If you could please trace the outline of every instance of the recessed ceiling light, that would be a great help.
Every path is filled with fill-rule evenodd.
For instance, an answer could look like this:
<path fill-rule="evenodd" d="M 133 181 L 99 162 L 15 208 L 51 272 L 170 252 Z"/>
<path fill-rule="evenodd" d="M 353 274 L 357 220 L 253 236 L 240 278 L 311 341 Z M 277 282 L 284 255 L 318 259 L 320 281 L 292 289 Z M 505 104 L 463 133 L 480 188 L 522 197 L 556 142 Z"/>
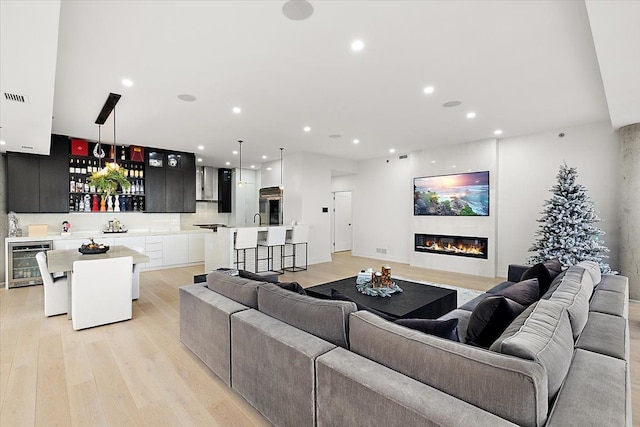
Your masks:
<path fill-rule="evenodd" d="M 453 165 L 450 167 L 455 168 L 456 168 L 456 165 Z"/>
<path fill-rule="evenodd" d="M 432 160 L 431 162 L 432 164 L 437 162 L 435 161 L 437 160 Z"/>
<path fill-rule="evenodd" d="M 203 145 L 199 145 L 198 148 L 199 150 L 203 150 L 204 148 L 204 146 Z"/>
<path fill-rule="evenodd" d="M 188 102 L 192 102 L 196 100 L 197 99 L 195 96 L 188 94 L 180 94 L 176 97 L 178 97 L 178 99 Z"/>
<path fill-rule="evenodd" d="M 466 117 L 470 119 L 474 118 L 476 117 L 476 113 L 474 112 L 471 112 L 467 113 Z"/>
<path fill-rule="evenodd" d="M 264 155 L 263 154 L 262 159 L 267 159 L 267 157 L 268 156 Z"/>
<path fill-rule="evenodd" d="M 426 94 L 430 94 L 434 92 L 434 87 L 432 86 L 426 86 L 423 90 L 424 93 Z"/>
<path fill-rule="evenodd" d="M 359 139 L 354 139 L 353 142 L 354 144 L 358 144 L 360 142 Z"/>
<path fill-rule="evenodd" d="M 202 162 L 204 160 L 202 158 L 198 158 L 197 160 L 198 162 Z"/>
<path fill-rule="evenodd" d="M 7 143 L 3 140 L 0 140 L 0 145 L 4 145 Z"/>
<path fill-rule="evenodd" d="M 308 19 L 313 13 L 313 7 L 308 1 L 304 0 L 289 0 L 283 5 L 282 10 L 283 14 L 289 19 L 298 21 Z"/>
<path fill-rule="evenodd" d="M 496 135 L 500 135 L 504 132 L 500 129 L 498 129 L 494 131 L 494 134 Z"/>
<path fill-rule="evenodd" d="M 460 105 L 461 105 L 462 102 L 460 101 L 450 101 L 445 103 L 441 106 L 448 108 L 452 107 L 456 107 Z"/>
<path fill-rule="evenodd" d="M 134 86 L 133 85 L 133 81 L 129 79 L 126 78 L 122 80 L 122 82 L 123 86 L 128 87 Z"/>
<path fill-rule="evenodd" d="M 361 51 L 364 47 L 364 42 L 361 40 L 356 40 L 351 43 L 351 47 L 353 51 Z"/>
<path fill-rule="evenodd" d="M 241 109 L 240 107 L 233 107 L 232 110 L 232 112 L 236 114 L 240 114 L 242 110 Z"/>
<path fill-rule="evenodd" d="M 233 155 L 237 155 L 238 153 L 239 152 L 235 150 L 233 151 L 232 152 Z"/>
<path fill-rule="evenodd" d="M 230 164 L 230 162 L 228 161 L 224 163 L 226 164 L 225 165 L 229 166 Z"/>
<path fill-rule="evenodd" d="M 394 153 L 396 151 L 394 150 L 396 149 L 393 148 L 389 149 L 390 154 L 391 153 Z"/>
<path fill-rule="evenodd" d="M 272 167 L 267 167 L 267 170 L 270 171 L 272 170 Z"/>
<path fill-rule="evenodd" d="M 304 132 L 310 132 L 311 130 L 312 129 L 308 126 L 306 126 L 303 128 Z"/>
<path fill-rule="evenodd" d="M 251 165 L 250 168 L 254 169 L 255 167 L 255 165 Z"/>

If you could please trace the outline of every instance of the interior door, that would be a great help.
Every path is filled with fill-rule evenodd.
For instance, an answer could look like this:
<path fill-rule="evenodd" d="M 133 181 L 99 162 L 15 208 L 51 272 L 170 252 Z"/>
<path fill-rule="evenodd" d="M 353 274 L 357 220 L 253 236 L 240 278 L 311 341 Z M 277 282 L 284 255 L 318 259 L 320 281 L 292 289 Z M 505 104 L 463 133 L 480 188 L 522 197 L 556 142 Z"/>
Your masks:
<path fill-rule="evenodd" d="M 352 192 L 349 191 L 334 192 L 334 224 L 333 228 L 334 232 L 334 252 L 344 251 L 348 251 L 352 249 Z"/>

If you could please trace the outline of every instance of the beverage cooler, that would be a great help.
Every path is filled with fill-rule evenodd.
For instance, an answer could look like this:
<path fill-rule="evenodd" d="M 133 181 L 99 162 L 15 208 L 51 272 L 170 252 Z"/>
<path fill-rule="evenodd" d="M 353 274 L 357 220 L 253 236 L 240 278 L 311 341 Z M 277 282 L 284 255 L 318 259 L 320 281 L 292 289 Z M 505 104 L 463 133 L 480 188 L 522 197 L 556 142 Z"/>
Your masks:
<path fill-rule="evenodd" d="M 29 242 L 16 242 L 8 243 L 8 288 L 43 284 L 35 255 L 39 252 L 47 251 L 52 249 L 52 240 L 47 241 Z"/>

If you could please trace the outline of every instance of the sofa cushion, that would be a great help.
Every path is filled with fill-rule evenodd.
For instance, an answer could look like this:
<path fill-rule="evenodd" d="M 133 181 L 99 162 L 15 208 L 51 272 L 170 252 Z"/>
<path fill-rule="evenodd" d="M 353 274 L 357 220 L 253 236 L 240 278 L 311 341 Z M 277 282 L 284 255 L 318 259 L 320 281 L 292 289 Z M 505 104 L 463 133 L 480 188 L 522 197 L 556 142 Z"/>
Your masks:
<path fill-rule="evenodd" d="M 539 280 L 536 278 L 532 278 L 513 284 L 513 285 L 495 293 L 495 295 L 503 296 L 526 307 L 539 300 L 540 294 Z"/>
<path fill-rule="evenodd" d="M 489 296 L 479 303 L 473 311 L 470 317 L 466 337 L 466 342 L 472 345 L 487 348 L 498 338 L 507 327 L 524 309 L 523 305 L 502 296 Z"/>
<path fill-rule="evenodd" d="M 454 319 L 458 320 L 457 328 L 458 338 L 459 342 L 465 342 L 468 325 L 471 314 L 471 311 L 459 309 L 455 309 L 437 319 L 440 320 L 445 320 Z"/>
<path fill-rule="evenodd" d="M 306 292 L 302 286 L 297 282 L 273 282 L 282 288 L 290 291 L 295 292 L 301 295 L 306 295 Z"/>
<path fill-rule="evenodd" d="M 550 401 L 558 391 L 569 369 L 573 353 L 574 345 L 572 332 L 566 307 L 548 300 L 542 300 L 528 308 L 515 319 L 492 345 L 490 350 L 538 362 L 544 367 L 547 373 L 549 397 Z"/>
<path fill-rule="evenodd" d="M 625 360 L 627 353 L 627 322 L 624 318 L 612 315 L 595 312 L 590 312 L 587 323 L 575 346 L 587 350 L 603 354 L 620 359 Z"/>
<path fill-rule="evenodd" d="M 427 319 L 397 319 L 393 323 L 431 335 L 455 341 L 459 341 L 457 327 L 458 323 L 458 319 L 439 320 Z"/>
<path fill-rule="evenodd" d="M 241 278 L 238 276 L 232 276 L 214 271 L 207 275 L 207 287 L 210 289 L 239 303 L 252 308 L 258 308 L 257 293 L 257 286 L 261 283 L 250 279 Z"/>
<path fill-rule="evenodd" d="M 601 271 L 599 266 L 597 262 L 591 261 L 582 261 L 575 265 L 582 268 L 583 268 L 589 273 L 592 279 L 594 286 L 600 283 L 601 279 Z"/>
<path fill-rule="evenodd" d="M 358 309 L 353 302 L 319 299 L 304 295 L 300 295 L 281 288 L 277 284 L 265 283 L 258 288 L 258 307 L 261 312 L 314 335 L 341 347 L 348 348 L 348 315 Z"/>
<path fill-rule="evenodd" d="M 627 364 L 623 361 L 588 351 L 577 349 L 564 384 L 549 415 L 547 427 L 586 426 L 632 426 L 631 413 L 631 397 L 627 398 L 628 388 Z"/>
<path fill-rule="evenodd" d="M 539 283 L 540 296 L 544 294 L 548 289 L 552 281 L 553 280 L 549 271 L 543 263 L 537 263 L 524 272 L 519 281 L 523 281 L 531 279 L 537 279 Z"/>
<path fill-rule="evenodd" d="M 604 290 L 616 292 L 621 293 L 628 299 L 628 278 L 624 276 L 608 274 L 601 275 L 601 280 L 599 284 L 597 284 L 596 290 Z"/>
<path fill-rule="evenodd" d="M 540 426 L 544 424 L 548 410 L 547 380 L 544 368 L 536 362 L 504 355 L 425 334 L 402 327 L 365 311 L 359 311 L 350 315 L 350 334 L 351 351 L 487 411 L 522 426 Z"/>
<path fill-rule="evenodd" d="M 267 274 L 263 275 L 249 271 L 245 270 L 238 270 L 238 276 L 241 278 L 249 279 L 261 282 L 278 283 L 278 274 Z"/>
<path fill-rule="evenodd" d="M 356 304 L 357 310 L 365 310 L 375 314 L 381 317 L 386 320 L 393 321 L 397 319 L 396 317 L 387 314 L 380 311 L 367 306 L 363 304 L 359 303 L 344 295 L 335 289 L 332 288 L 330 291 L 331 295 L 330 295 L 332 300 L 347 301 L 354 302 L 352 303 Z"/>
<path fill-rule="evenodd" d="M 618 292 L 603 290 L 597 290 L 592 297 L 589 307 L 589 311 L 604 313 L 622 317 L 626 319 L 628 318 L 628 300 L 624 294 Z"/>
<path fill-rule="evenodd" d="M 581 267 L 572 266 L 567 271 L 558 287 L 550 296 L 549 300 L 560 303 L 566 307 L 568 311 L 573 333 L 574 339 L 579 336 L 586 323 L 589 309 L 589 299 L 591 295 L 593 287 L 591 276 Z"/>

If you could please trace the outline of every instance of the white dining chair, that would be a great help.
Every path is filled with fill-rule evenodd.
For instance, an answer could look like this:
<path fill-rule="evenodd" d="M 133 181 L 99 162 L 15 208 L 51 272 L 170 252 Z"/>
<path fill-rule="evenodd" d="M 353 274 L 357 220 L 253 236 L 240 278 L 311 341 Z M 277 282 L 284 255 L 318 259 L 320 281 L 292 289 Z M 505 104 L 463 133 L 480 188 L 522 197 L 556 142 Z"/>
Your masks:
<path fill-rule="evenodd" d="M 66 276 L 55 278 L 48 271 L 46 255 L 44 252 L 39 252 L 35 255 L 43 282 L 44 298 L 44 312 L 46 317 L 51 316 L 68 313 L 68 281 Z"/>
<path fill-rule="evenodd" d="M 73 262 L 73 272 L 71 284 L 71 309 L 73 330 L 76 330 L 132 319 L 132 278 L 133 258 L 129 257 L 77 261 Z"/>

